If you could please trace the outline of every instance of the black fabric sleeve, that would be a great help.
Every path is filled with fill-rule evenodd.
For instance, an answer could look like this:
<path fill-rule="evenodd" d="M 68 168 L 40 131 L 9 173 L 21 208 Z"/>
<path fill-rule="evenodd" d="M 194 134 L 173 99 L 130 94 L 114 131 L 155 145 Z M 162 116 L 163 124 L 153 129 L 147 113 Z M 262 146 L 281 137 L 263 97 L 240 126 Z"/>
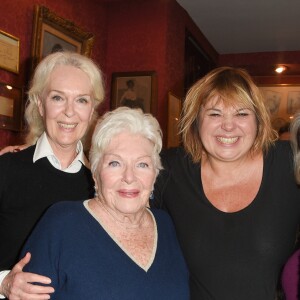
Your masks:
<path fill-rule="evenodd" d="M 171 167 L 172 163 L 171 162 L 174 155 L 176 156 L 177 148 L 173 148 L 169 149 L 166 149 L 162 151 L 160 155 L 161 156 L 161 160 L 163 167 L 163 171 L 162 169 L 157 177 L 154 188 L 154 198 L 150 204 L 151 207 L 162 208 L 164 208 L 163 198 L 164 190 L 166 186 L 170 176 Z"/>
<path fill-rule="evenodd" d="M 5 187 L 7 183 L 7 175 L 8 175 L 11 158 L 12 153 L 7 153 L 0 157 L 0 204 L 2 203 L 3 199 L 3 194 Z"/>

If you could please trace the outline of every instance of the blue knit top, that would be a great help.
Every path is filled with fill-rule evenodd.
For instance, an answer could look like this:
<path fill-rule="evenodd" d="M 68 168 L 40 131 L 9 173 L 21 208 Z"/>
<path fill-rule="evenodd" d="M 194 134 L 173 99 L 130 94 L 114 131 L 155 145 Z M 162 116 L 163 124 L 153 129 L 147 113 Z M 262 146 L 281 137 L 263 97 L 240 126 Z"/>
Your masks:
<path fill-rule="evenodd" d="M 96 300 L 103 299 L 117 300 L 165 299 L 180 300 L 189 299 L 188 272 L 179 246 L 171 219 L 166 212 L 156 209 L 151 210 L 156 222 L 157 230 L 157 241 L 155 257 L 150 268 L 146 271 L 138 265 L 126 254 L 88 211 L 80 201 L 72 202 L 63 202 L 55 204 L 48 210 L 35 229 L 23 249 L 23 254 L 29 250 L 32 254 L 32 259 L 25 269 L 27 271 L 42 274 L 51 278 L 55 292 L 51 298 L 67 300 L 82 299 Z"/>

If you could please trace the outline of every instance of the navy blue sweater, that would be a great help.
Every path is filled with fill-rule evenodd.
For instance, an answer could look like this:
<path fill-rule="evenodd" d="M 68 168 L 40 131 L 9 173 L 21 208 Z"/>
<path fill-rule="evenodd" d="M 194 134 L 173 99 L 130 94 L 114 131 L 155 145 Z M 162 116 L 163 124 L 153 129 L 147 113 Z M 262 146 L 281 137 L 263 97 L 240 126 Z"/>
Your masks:
<path fill-rule="evenodd" d="M 97 300 L 101 299 L 110 300 L 170 300 L 189 300 L 188 272 L 176 236 L 173 224 L 167 213 L 161 210 L 152 210 L 157 226 L 158 235 L 156 252 L 153 262 L 147 271 L 143 269 L 132 260 L 118 245 L 91 214 L 87 210 L 81 202 L 62 202 L 54 205 L 48 210 L 33 232 L 25 246 L 23 254 L 27 251 L 32 252 L 32 259 L 25 269 L 27 271 L 46 275 L 52 279 L 51 286 L 55 287 L 55 292 L 50 299 L 72 300 L 79 299 Z"/>

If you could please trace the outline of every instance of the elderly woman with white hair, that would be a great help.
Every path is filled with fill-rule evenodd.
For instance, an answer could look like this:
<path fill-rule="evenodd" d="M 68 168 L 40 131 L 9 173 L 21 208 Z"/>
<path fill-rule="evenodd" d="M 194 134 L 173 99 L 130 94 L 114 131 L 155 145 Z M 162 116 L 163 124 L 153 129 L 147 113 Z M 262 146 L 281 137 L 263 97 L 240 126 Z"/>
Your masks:
<path fill-rule="evenodd" d="M 175 230 L 168 214 L 161 210 L 148 208 L 148 202 L 152 192 L 155 180 L 161 167 L 159 154 L 162 148 L 161 131 L 157 120 L 149 114 L 144 114 L 139 110 L 122 107 L 105 114 L 96 127 L 93 135 L 90 156 L 91 169 L 95 183 L 96 197 L 82 202 L 64 202 L 53 205 L 45 214 L 29 238 L 22 253 L 31 252 L 32 258 L 29 264 L 25 267 L 27 271 L 42 274 L 51 278 L 54 289 L 51 299 L 111 299 L 181 299 L 189 299 L 188 272 L 176 236 Z"/>

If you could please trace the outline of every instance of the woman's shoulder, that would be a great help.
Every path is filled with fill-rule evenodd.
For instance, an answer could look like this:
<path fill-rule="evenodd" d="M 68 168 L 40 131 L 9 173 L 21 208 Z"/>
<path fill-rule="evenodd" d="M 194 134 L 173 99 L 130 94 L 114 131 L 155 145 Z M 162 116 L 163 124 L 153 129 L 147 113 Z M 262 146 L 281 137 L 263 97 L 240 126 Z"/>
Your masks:
<path fill-rule="evenodd" d="M 160 208 L 151 208 L 151 211 L 154 217 L 156 224 L 158 232 L 158 234 L 159 234 L 165 238 L 173 237 L 176 236 L 175 226 L 171 217 L 166 211 Z"/>
<path fill-rule="evenodd" d="M 51 240 L 52 238 L 56 239 L 57 238 L 62 239 L 66 238 L 71 235 L 73 231 L 77 232 L 84 222 L 82 219 L 83 209 L 81 211 L 80 207 L 83 207 L 82 201 L 62 201 L 54 204 L 49 207 L 38 222 L 33 231 L 31 236 L 33 239 L 40 238 L 41 234 L 46 237 L 45 239 Z"/>
<path fill-rule="evenodd" d="M 60 201 L 53 204 L 48 208 L 43 217 L 46 221 L 47 222 L 53 222 L 57 224 L 62 222 L 65 223 L 70 219 L 78 218 L 79 215 L 81 215 L 84 208 L 83 203 L 83 201 Z"/>
<path fill-rule="evenodd" d="M 0 162 L 16 162 L 16 163 L 30 160 L 32 162 L 33 155 L 35 150 L 35 145 L 34 145 L 18 152 L 8 152 L 0 156 Z"/>
<path fill-rule="evenodd" d="M 84 214 L 84 210 L 83 201 L 60 201 L 50 206 L 43 215 L 39 222 L 38 226 L 39 228 L 48 232 L 56 231 L 57 228 L 64 229 L 74 228 L 75 224 L 79 225 L 82 224 L 82 217 Z"/>
<path fill-rule="evenodd" d="M 161 157 L 164 167 L 165 165 L 174 166 L 180 166 L 193 165 L 192 159 L 190 155 L 187 153 L 183 147 L 176 147 L 174 148 L 164 149 L 161 153 Z"/>
<path fill-rule="evenodd" d="M 291 146 L 289 141 L 282 141 L 280 140 L 275 142 L 273 146 L 272 145 L 266 154 L 265 153 L 264 160 L 264 164 L 265 168 L 270 170 L 270 171 L 273 175 L 276 174 L 282 176 L 287 176 L 283 174 L 288 174 L 293 177 L 294 176 L 293 167 L 294 169 L 293 160 L 293 154 Z"/>
<path fill-rule="evenodd" d="M 157 223 L 158 222 L 166 224 L 171 224 L 173 227 L 173 223 L 172 220 L 170 216 L 165 210 L 158 208 L 151 208 L 150 210 L 154 217 Z"/>
<path fill-rule="evenodd" d="M 279 151 L 289 151 L 287 152 L 291 151 L 291 145 L 290 141 L 286 140 L 277 140 L 275 143 L 275 148 Z"/>
<path fill-rule="evenodd" d="M 291 157 L 292 155 L 292 150 L 290 142 L 286 140 L 279 140 L 275 142 L 273 146 L 271 146 L 268 153 L 266 154 L 271 155 L 272 155 L 276 157 L 282 157 L 280 158 L 287 157 Z"/>
<path fill-rule="evenodd" d="M 19 152 L 12 152 L 6 153 L 0 156 L 0 167 L 1 173 L 6 172 L 4 173 L 11 172 L 15 172 L 16 169 L 20 172 L 25 165 L 26 167 L 29 163 L 32 164 L 33 160 L 33 155 L 35 147 L 36 146 L 31 146 Z"/>
<path fill-rule="evenodd" d="M 186 156 L 187 154 L 183 147 L 179 146 L 180 147 L 176 147 L 166 148 L 162 150 L 161 155 L 163 157 L 173 158 Z"/>
<path fill-rule="evenodd" d="M 84 207 L 83 205 L 83 201 L 59 201 L 50 206 L 48 210 L 48 213 L 54 214 L 58 216 L 59 215 L 64 215 L 67 213 L 74 213 L 79 211 Z"/>

